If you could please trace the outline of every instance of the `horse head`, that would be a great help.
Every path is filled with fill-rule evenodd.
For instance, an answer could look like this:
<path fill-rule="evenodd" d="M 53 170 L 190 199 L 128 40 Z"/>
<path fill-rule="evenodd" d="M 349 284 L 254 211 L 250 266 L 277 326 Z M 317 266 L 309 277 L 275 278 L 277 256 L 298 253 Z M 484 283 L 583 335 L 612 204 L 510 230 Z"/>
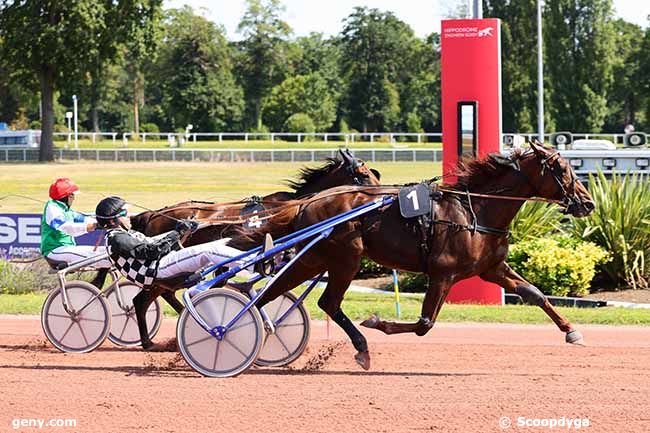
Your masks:
<path fill-rule="evenodd" d="M 380 172 L 375 169 L 370 169 L 365 165 L 364 161 L 357 158 L 347 149 L 339 149 L 339 156 L 342 162 L 342 166 L 350 177 L 353 183 L 359 185 L 379 185 L 381 176 Z"/>
<path fill-rule="evenodd" d="M 594 210 L 595 206 L 593 199 L 588 191 L 578 178 L 569 163 L 556 151 L 546 148 L 537 142 L 531 142 L 532 157 L 520 159 L 521 169 L 536 194 L 541 197 L 560 201 L 564 208 L 564 213 L 579 217 L 587 216 Z"/>

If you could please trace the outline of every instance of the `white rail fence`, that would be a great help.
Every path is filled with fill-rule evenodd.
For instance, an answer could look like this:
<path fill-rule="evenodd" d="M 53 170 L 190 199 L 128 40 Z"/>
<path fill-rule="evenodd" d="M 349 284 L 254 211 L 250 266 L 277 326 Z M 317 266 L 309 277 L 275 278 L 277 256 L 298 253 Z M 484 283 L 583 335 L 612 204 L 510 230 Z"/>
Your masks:
<path fill-rule="evenodd" d="M 165 140 L 171 145 L 181 145 L 203 141 L 209 141 L 227 144 L 230 141 L 242 141 L 247 143 L 253 141 L 268 141 L 272 143 L 284 141 L 290 141 L 301 143 L 308 141 L 337 142 L 349 144 L 360 142 L 368 142 L 373 143 L 377 141 L 395 143 L 399 141 L 407 141 L 419 143 L 440 143 L 442 139 L 442 133 L 407 133 L 401 132 L 379 133 L 284 133 L 277 132 L 265 133 L 225 133 L 209 133 L 191 132 L 183 133 L 161 132 L 127 133 L 105 132 L 86 132 L 77 134 L 78 138 L 87 139 L 94 143 L 106 139 L 110 139 L 114 146 L 121 146 L 126 147 L 133 141 L 145 143 L 149 140 Z M 69 145 L 73 145 L 75 135 L 72 131 L 68 133 L 54 133 L 55 139 L 64 139 Z"/>

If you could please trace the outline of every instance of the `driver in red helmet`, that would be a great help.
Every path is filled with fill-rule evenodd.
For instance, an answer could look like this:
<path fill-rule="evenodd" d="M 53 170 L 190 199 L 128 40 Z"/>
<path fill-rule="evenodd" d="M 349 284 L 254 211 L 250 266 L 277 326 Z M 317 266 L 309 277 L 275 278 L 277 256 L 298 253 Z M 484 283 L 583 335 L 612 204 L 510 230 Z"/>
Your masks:
<path fill-rule="evenodd" d="M 41 254 L 51 262 L 63 262 L 70 263 L 101 254 L 106 252 L 104 247 L 77 246 L 74 238 L 96 229 L 96 220 L 71 209 L 75 196 L 79 191 L 78 187 L 70 178 L 58 178 L 50 185 L 49 192 L 50 199 L 46 204 L 43 212 L 41 224 Z M 94 268 L 109 268 L 111 263 L 107 260 L 101 260 L 93 265 Z"/>

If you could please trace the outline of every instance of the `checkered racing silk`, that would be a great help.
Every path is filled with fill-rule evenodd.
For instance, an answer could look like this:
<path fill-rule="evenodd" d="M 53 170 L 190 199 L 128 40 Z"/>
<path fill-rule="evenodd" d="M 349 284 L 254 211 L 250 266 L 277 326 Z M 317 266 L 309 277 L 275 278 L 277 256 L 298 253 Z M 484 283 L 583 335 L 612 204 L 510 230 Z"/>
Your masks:
<path fill-rule="evenodd" d="M 149 260 L 137 259 L 133 257 L 123 257 L 111 248 L 111 238 L 119 231 L 113 230 L 107 234 L 105 239 L 106 249 L 109 255 L 109 259 L 115 268 L 130 281 L 145 289 L 149 289 L 156 278 L 159 260 Z M 147 242 L 146 236 L 141 233 L 134 231 L 128 231 L 129 235 L 134 237 L 140 241 Z"/>

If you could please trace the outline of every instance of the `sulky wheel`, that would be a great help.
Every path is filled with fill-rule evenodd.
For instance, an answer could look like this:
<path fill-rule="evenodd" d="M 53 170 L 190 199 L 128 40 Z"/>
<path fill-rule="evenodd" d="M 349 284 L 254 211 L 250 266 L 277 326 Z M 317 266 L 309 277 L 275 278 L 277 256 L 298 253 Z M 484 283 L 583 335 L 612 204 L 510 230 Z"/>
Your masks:
<path fill-rule="evenodd" d="M 111 310 L 111 326 L 108 338 L 111 342 L 117 345 L 127 347 L 141 345 L 140 337 L 135 310 L 133 306 L 133 298 L 142 290 L 139 286 L 129 283 L 119 284 L 119 288 L 124 309 L 119 304 L 115 288 L 111 289 L 106 295 Z M 154 338 L 158 331 L 162 322 L 163 317 L 161 304 L 157 298 L 149 306 L 146 313 L 146 321 L 150 339 Z"/>
<path fill-rule="evenodd" d="M 310 321 L 308 312 L 302 303 L 298 305 L 284 318 L 285 314 L 295 302 L 297 298 L 293 293 L 287 292 L 264 306 L 264 310 L 275 326 L 275 333 L 267 335 L 265 342 L 258 358 L 255 363 L 261 366 L 283 366 L 292 363 L 303 353 L 308 343 L 310 334 Z M 282 317 L 282 322 L 278 322 Z"/>
<path fill-rule="evenodd" d="M 230 377 L 240 374 L 248 368 L 255 362 L 262 346 L 264 338 L 264 331 L 263 324 L 259 311 L 253 306 L 238 319 L 224 335 L 221 340 L 205 331 L 193 318 L 186 309 L 182 312 L 177 325 L 177 339 L 179 348 L 187 363 L 198 372 L 206 376 L 215 377 Z M 210 327 L 225 326 L 243 310 L 250 300 L 242 294 L 229 289 L 219 288 L 209 290 L 194 297 L 193 303 L 198 313 Z"/>
<path fill-rule="evenodd" d="M 68 307 L 72 314 L 68 313 L 63 306 L 63 298 L 61 289 L 51 291 L 46 299 L 41 312 L 41 322 L 44 333 L 50 342 L 58 349 L 64 352 L 84 353 L 92 351 L 105 340 L 109 332 L 111 319 L 108 304 L 97 288 L 89 283 L 81 281 L 72 281 L 66 283 L 65 287 L 69 303 Z"/>

